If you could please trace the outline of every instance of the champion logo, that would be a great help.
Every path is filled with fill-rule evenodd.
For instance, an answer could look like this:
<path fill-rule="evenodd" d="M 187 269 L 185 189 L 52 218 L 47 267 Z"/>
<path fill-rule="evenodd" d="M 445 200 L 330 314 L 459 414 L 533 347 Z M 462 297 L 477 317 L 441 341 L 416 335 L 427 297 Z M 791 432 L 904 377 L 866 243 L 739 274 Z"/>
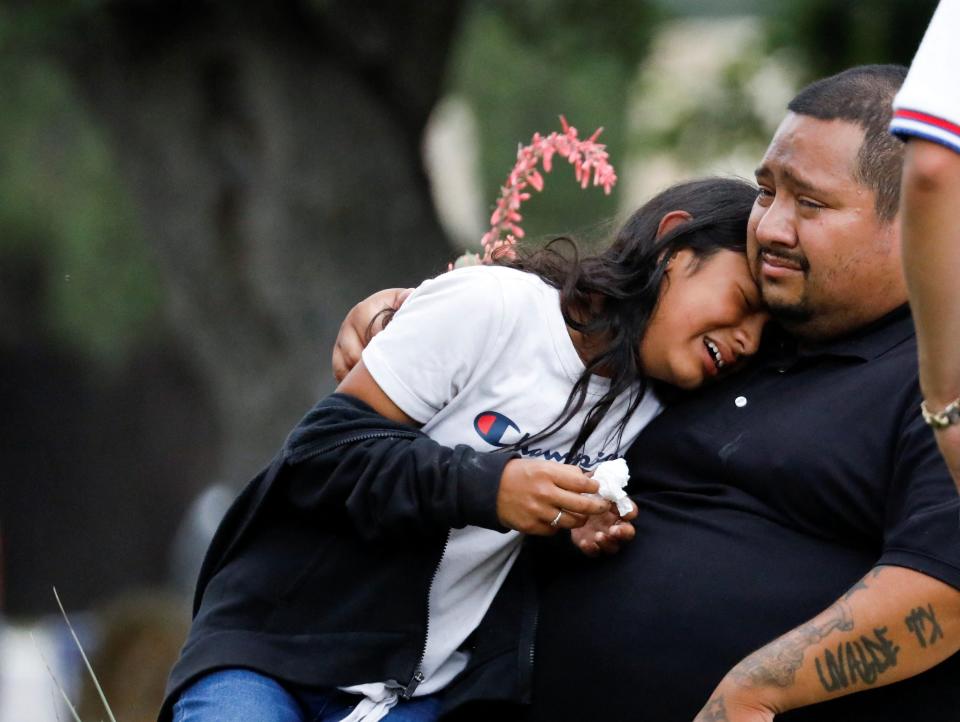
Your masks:
<path fill-rule="evenodd" d="M 605 461 L 620 457 L 618 453 L 608 453 L 600 452 L 593 456 L 580 452 L 570 459 L 567 452 L 541 447 L 532 447 L 526 443 L 532 434 L 522 432 L 515 422 L 500 412 L 487 410 L 477 415 L 474 420 L 474 427 L 479 436 L 487 443 L 498 448 L 513 447 L 524 457 L 535 458 L 573 464 L 586 469 Z"/>
<path fill-rule="evenodd" d="M 510 429 L 515 430 L 519 435 L 520 429 L 510 418 L 496 411 L 483 411 L 474 420 L 474 428 L 483 440 L 494 446 L 501 447 L 509 445 L 511 441 L 504 442 L 503 437 Z"/>

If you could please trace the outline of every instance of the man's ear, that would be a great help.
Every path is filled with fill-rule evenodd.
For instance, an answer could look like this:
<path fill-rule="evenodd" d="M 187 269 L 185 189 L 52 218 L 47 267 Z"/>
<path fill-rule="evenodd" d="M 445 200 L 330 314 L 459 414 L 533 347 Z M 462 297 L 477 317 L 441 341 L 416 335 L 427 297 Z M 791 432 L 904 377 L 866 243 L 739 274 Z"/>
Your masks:
<path fill-rule="evenodd" d="M 681 210 L 675 210 L 667 213 L 662 217 L 657 230 L 656 236 L 658 239 L 678 226 L 692 220 L 692 216 L 689 212 Z"/>

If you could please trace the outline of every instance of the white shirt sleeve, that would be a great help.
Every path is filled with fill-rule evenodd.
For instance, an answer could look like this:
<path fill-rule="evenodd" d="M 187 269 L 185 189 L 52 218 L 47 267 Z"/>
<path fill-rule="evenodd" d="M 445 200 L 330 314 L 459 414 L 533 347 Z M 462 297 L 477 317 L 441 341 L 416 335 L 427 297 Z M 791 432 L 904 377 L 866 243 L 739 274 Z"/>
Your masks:
<path fill-rule="evenodd" d="M 425 423 L 444 407 L 469 380 L 490 349 L 500 338 L 506 307 L 502 284 L 493 269 L 472 267 L 448 272 L 421 284 L 406 301 L 384 331 L 375 336 L 362 355 L 365 366 L 385 394 L 405 413 L 417 422 Z"/>
<path fill-rule="evenodd" d="M 941 0 L 913 60 L 907 77 L 894 102 L 894 115 L 891 125 L 891 131 L 902 138 L 917 137 L 936 142 L 960 152 L 960 89 L 956 77 L 960 64 L 960 43 L 957 38 L 960 31 L 960 0 Z"/>

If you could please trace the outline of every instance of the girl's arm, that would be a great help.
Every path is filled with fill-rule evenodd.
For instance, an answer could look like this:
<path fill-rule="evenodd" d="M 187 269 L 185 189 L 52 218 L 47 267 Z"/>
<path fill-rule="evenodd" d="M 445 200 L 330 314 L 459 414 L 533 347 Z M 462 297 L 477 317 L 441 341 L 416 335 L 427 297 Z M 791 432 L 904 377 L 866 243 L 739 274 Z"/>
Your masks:
<path fill-rule="evenodd" d="M 416 427 L 421 426 L 399 408 L 383 391 L 366 368 L 362 360 L 358 359 L 337 388 L 337 392 L 346 394 L 365 402 L 382 416 L 394 421 Z"/>
<path fill-rule="evenodd" d="M 608 512 L 609 504 L 601 500 L 583 496 L 584 493 L 595 493 L 599 486 L 576 466 L 534 460 L 514 459 L 505 464 L 496 493 L 496 511 L 499 522 L 505 527 L 528 534 L 549 536 L 561 529 L 571 529 L 583 526 L 589 516 Z M 417 426 L 416 422 L 401 410 L 383 391 L 360 360 L 339 385 L 337 391 L 354 397 L 366 403 L 383 416 L 396 422 Z M 555 525 L 551 524 L 560 510 L 564 511 Z"/>
<path fill-rule="evenodd" d="M 356 304 L 342 322 L 333 350 L 332 361 L 335 376 L 341 383 L 337 390 L 365 401 L 384 416 L 392 420 L 412 425 L 417 424 L 389 399 L 362 364 L 361 354 L 370 337 L 384 329 L 374 320 L 386 310 L 398 310 L 413 289 L 393 288 L 377 292 Z M 623 520 L 608 508 L 603 514 L 586 517 L 573 513 L 563 514 L 557 526 L 574 530 L 573 543 L 587 556 L 617 553 L 621 544 L 628 542 L 634 537 L 634 527 L 627 522 L 636 517 L 636 509 Z M 526 514 L 517 514 L 498 506 L 498 513 L 510 521 L 509 527 L 535 534 L 549 534 L 555 530 L 544 526 L 534 510 Z M 521 464 L 511 463 L 504 471 L 503 480 L 509 490 L 531 473 L 530 460 Z M 571 486 L 564 487 L 569 491 L 583 487 L 582 480 L 574 478 Z M 539 473 L 551 473 L 553 469 L 538 469 Z M 551 502 L 561 503 L 555 495 Z M 576 511 L 570 507 L 562 507 L 571 512 Z"/>

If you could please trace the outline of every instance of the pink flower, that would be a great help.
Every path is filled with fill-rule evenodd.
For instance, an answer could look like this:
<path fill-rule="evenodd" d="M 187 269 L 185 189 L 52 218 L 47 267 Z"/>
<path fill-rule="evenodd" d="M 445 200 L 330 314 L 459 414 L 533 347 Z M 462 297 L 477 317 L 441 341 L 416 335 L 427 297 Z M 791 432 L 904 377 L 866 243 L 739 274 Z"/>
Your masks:
<path fill-rule="evenodd" d="M 491 262 L 494 258 L 503 256 L 512 257 L 517 240 L 525 235 L 519 224 L 523 217 L 518 211 L 522 203 L 532 197 L 527 187 L 539 192 L 544 188 L 544 178 L 536 167 L 541 163 L 544 174 L 551 172 L 555 154 L 565 158 L 573 165 L 575 178 L 583 189 L 591 185 L 602 187 L 605 194 L 609 194 L 617 179 L 613 166 L 609 163 L 605 145 L 596 142 L 603 128 L 598 128 L 587 140 L 581 140 L 575 127 L 569 125 L 564 116 L 560 116 L 562 132 L 554 132 L 545 137 L 535 132 L 529 145 L 518 147 L 517 161 L 500 192 L 490 219 L 491 229 L 481 237 L 483 256 L 467 253 L 456 261 L 456 266 Z"/>

